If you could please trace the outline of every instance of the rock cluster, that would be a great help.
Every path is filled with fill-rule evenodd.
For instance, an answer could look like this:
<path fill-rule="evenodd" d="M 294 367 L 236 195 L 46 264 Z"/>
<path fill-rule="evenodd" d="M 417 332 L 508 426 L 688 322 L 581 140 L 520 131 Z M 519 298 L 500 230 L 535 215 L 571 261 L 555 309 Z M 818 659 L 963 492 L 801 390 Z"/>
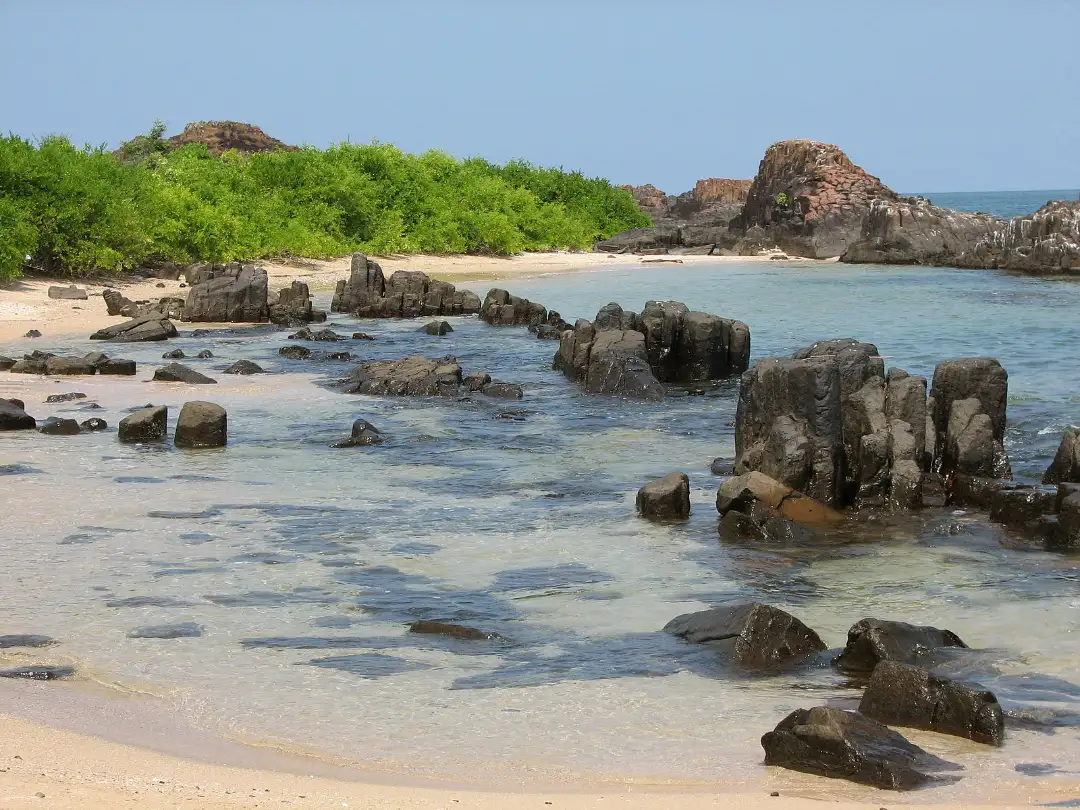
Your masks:
<path fill-rule="evenodd" d="M 284 288 L 276 294 L 272 292 L 268 294 L 268 317 L 271 322 L 279 325 L 292 327 L 301 326 L 314 322 L 322 322 L 326 320 L 326 313 L 313 308 L 309 289 L 306 283 L 294 280 L 288 288 Z"/>
<path fill-rule="evenodd" d="M 269 319 L 268 280 L 265 269 L 233 262 L 225 265 L 200 264 L 189 267 L 185 273 L 190 286 L 184 308 L 183 320 L 190 322 L 238 322 L 253 323 L 264 322 Z"/>
<path fill-rule="evenodd" d="M 478 295 L 466 290 L 458 291 L 453 284 L 430 279 L 425 273 L 418 271 L 397 271 L 387 279 L 380 265 L 361 253 L 353 254 L 349 279 L 338 281 L 330 311 L 351 313 L 361 317 L 403 317 L 467 315 L 479 313 L 481 305 Z"/>
<path fill-rule="evenodd" d="M 479 311 L 480 319 L 491 325 L 500 326 L 526 325 L 534 327 L 550 323 L 548 310 L 542 305 L 514 295 L 503 289 L 495 288 L 487 293 Z M 558 313 L 552 314 L 558 319 Z"/>
<path fill-rule="evenodd" d="M 429 360 L 421 356 L 412 356 L 403 359 L 374 361 L 364 363 L 351 370 L 344 380 L 344 389 L 346 393 L 399 396 L 431 396 L 456 397 L 464 393 L 476 392 L 502 398 L 522 398 L 521 386 L 493 381 L 487 373 L 463 374 L 462 368 L 455 357 L 449 356 L 435 360 Z"/>
<path fill-rule="evenodd" d="M 35 350 L 17 361 L 12 361 L 10 365 L 5 362 L 0 367 L 6 366 L 11 373 L 37 374 L 63 376 L 87 376 L 96 374 L 116 376 L 133 376 L 136 372 L 136 363 L 132 360 L 117 358 L 113 359 L 100 352 L 92 352 L 80 357 L 65 357 Z"/>
<path fill-rule="evenodd" d="M 690 383 L 721 379 L 744 371 L 749 364 L 750 330 L 743 322 L 699 312 L 691 312 L 683 303 L 650 301 L 641 314 L 624 311 L 620 305 L 612 303 L 601 309 L 592 323 L 580 318 L 572 328 L 563 332 L 553 366 L 572 379 L 580 381 L 587 392 L 617 394 L 641 399 L 660 400 L 664 397 L 663 383 Z"/>
<path fill-rule="evenodd" d="M 962 267 L 989 268 L 1038 273 L 1080 272 L 1080 201 L 1050 201 L 1033 214 L 1014 218 L 979 239 L 974 245 L 961 253 L 954 263 Z"/>

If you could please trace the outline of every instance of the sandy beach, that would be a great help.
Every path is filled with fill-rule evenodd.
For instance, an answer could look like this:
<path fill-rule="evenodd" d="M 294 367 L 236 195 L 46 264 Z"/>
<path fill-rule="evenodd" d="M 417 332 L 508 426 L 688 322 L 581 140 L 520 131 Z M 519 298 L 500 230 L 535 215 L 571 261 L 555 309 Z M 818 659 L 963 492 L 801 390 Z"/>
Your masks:
<path fill-rule="evenodd" d="M 167 296 L 187 296 L 181 282 L 133 277 L 81 280 L 74 282 L 91 295 L 87 301 L 56 300 L 48 298 L 48 287 L 55 285 L 66 286 L 71 280 L 29 277 L 0 286 L 0 341 L 22 337 L 30 328 L 53 336 L 89 333 L 123 321 L 122 317 L 109 317 L 100 296 L 106 284 L 116 287 L 131 300 L 155 300 Z M 685 264 L 721 264 L 733 262 L 768 261 L 770 257 L 668 256 L 649 256 L 588 253 L 531 253 L 507 258 L 471 256 L 431 256 L 427 255 L 376 257 L 388 276 L 399 270 L 422 270 L 434 278 L 457 283 L 479 282 L 480 286 L 502 280 L 563 273 L 590 272 L 656 263 L 662 266 Z M 275 290 L 286 286 L 294 280 L 305 281 L 313 293 L 332 291 L 337 281 L 348 277 L 351 258 L 346 256 L 331 260 L 300 260 L 293 262 L 259 262 L 267 270 L 271 288 Z M 212 328 L 214 324 L 200 324 L 200 328 Z"/>

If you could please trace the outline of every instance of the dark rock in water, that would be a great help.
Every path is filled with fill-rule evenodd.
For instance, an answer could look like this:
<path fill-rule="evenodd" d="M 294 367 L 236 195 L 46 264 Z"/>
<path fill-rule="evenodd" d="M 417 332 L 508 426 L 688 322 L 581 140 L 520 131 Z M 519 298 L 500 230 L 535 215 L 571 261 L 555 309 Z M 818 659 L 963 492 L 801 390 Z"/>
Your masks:
<path fill-rule="evenodd" d="M 185 359 L 186 355 L 183 350 L 178 348 L 167 352 L 162 355 L 162 359 L 170 359 L 172 360 Z"/>
<path fill-rule="evenodd" d="M 74 667 L 59 665 L 30 665 L 0 671 L 0 678 L 6 678 L 36 680 L 46 681 L 71 678 L 74 674 Z"/>
<path fill-rule="evenodd" d="M 208 350 L 203 350 L 198 353 L 196 357 L 198 359 L 212 359 L 214 356 L 212 352 Z"/>
<path fill-rule="evenodd" d="M 4 635 L 0 637 L 0 649 L 17 648 L 38 648 L 50 646 L 59 643 L 51 637 L 40 635 Z"/>
<path fill-rule="evenodd" d="M 662 478 L 648 482 L 638 492 L 636 498 L 636 510 L 643 517 L 655 520 L 686 520 L 690 515 L 689 480 L 686 474 L 679 472 L 672 472 Z"/>
<path fill-rule="evenodd" d="M 216 380 L 208 377 L 186 366 L 176 363 L 172 363 L 156 370 L 153 379 L 154 381 L 179 382 L 190 384 L 216 384 Z"/>
<path fill-rule="evenodd" d="M 90 336 L 90 340 L 101 340 L 111 342 L 142 342 L 161 341 L 177 336 L 177 331 L 171 321 L 152 315 L 135 317 L 131 320 L 98 331 Z"/>
<path fill-rule="evenodd" d="M 1001 745 L 1004 739 L 1005 725 L 1002 709 L 993 693 L 976 684 L 963 683 L 933 674 L 921 668 L 892 661 L 882 661 L 876 666 L 859 706 L 859 711 L 866 716 L 886 724 L 918 728 L 964 737 L 987 744 Z"/>
<path fill-rule="evenodd" d="M 6 371 L 11 369 L 15 365 L 17 361 L 15 359 L 0 355 L 0 371 Z"/>
<path fill-rule="evenodd" d="M 127 359 L 109 359 L 96 366 L 98 373 L 102 375 L 125 376 L 135 376 L 137 367 L 135 361 Z"/>
<path fill-rule="evenodd" d="M 108 425 L 105 420 L 98 418 L 90 418 L 80 423 L 80 430 L 83 432 L 99 432 L 107 429 Z"/>
<path fill-rule="evenodd" d="M 127 638 L 140 639 L 164 639 L 197 638 L 203 635 L 204 628 L 195 622 L 183 622 L 181 623 L 145 627 L 132 630 L 127 634 Z"/>
<path fill-rule="evenodd" d="M 923 658 L 942 648 L 967 648 L 966 644 L 953 632 L 927 626 L 917 626 L 901 622 L 868 618 L 860 621 L 850 628 L 845 648 L 833 663 L 843 671 L 870 673 L 882 661 L 893 661 L 915 665 Z"/>
<path fill-rule="evenodd" d="M 730 659 L 741 666 L 758 669 L 773 668 L 802 662 L 827 648 L 816 632 L 785 611 L 760 603 L 733 603 L 708 610 L 679 616 L 669 622 L 663 630 L 695 643 L 734 640 Z"/>
<path fill-rule="evenodd" d="M 15 362 L 13 366 L 9 369 L 11 374 L 45 374 L 45 364 L 49 356 L 35 357 L 27 356 L 22 359 Z"/>
<path fill-rule="evenodd" d="M 946 503 L 953 505 L 973 507 L 988 510 L 999 491 L 1005 488 L 1010 488 L 1010 482 L 1004 481 L 997 478 L 967 475 L 955 472 L 947 478 L 946 491 Z"/>
<path fill-rule="evenodd" d="M 49 375 L 65 376 L 92 375 L 96 373 L 97 369 L 92 363 L 82 358 L 71 358 L 52 356 L 45 360 L 45 373 Z"/>
<path fill-rule="evenodd" d="M 758 471 L 754 471 L 724 480 L 717 492 L 716 509 L 722 516 L 733 510 L 747 513 L 760 521 L 776 517 L 806 525 L 825 525 L 844 521 L 843 515 L 798 491 L 792 489 Z"/>
<path fill-rule="evenodd" d="M 148 406 L 131 414 L 120 421 L 118 429 L 118 437 L 121 443 L 136 443 L 158 441 L 165 440 L 167 433 L 167 420 L 168 410 L 167 406 Z"/>
<path fill-rule="evenodd" d="M 81 432 L 79 424 L 76 420 L 50 417 L 38 428 L 40 433 L 51 435 L 65 435 L 63 436 L 77 435 Z"/>
<path fill-rule="evenodd" d="M 860 714 L 829 707 L 816 707 L 811 709 L 798 709 L 779 723 L 774 731 L 766 733 L 760 741 L 765 751 L 765 764 L 833 778 L 840 778 L 885 789 L 910 790 L 942 780 L 934 773 L 945 770 L 958 770 L 959 767 L 931 755 L 880 723 Z"/>
<path fill-rule="evenodd" d="M 297 360 L 310 359 L 312 352 L 306 347 L 294 345 L 281 347 L 278 354 L 288 359 Z"/>
<path fill-rule="evenodd" d="M 1004 451 L 1001 445 L 1004 438 L 1008 389 L 1008 375 L 997 360 L 989 358 L 965 358 L 939 363 L 935 370 L 930 398 L 931 408 L 929 414 L 936 432 L 935 466 L 944 476 L 954 471 L 972 475 L 985 474 L 977 469 L 967 468 L 985 461 L 982 457 L 970 459 L 957 457 L 979 436 L 968 436 L 958 448 L 964 431 L 970 434 L 986 429 L 990 432 L 995 450 L 1004 460 Z M 971 399 L 977 400 L 977 407 L 967 404 L 954 416 L 954 403 Z M 1004 469 L 989 471 L 999 477 L 1009 477 Z M 971 425 L 972 418 L 985 414 L 986 420 L 979 419 L 977 424 Z"/>
<path fill-rule="evenodd" d="M 24 412 L 22 401 L 16 400 L 0 399 L 0 431 L 21 430 L 36 428 L 36 420 Z"/>
<path fill-rule="evenodd" d="M 356 332 L 352 334 L 352 339 L 357 340 L 373 341 L 377 338 L 369 334 L 362 332 Z"/>
<path fill-rule="evenodd" d="M 315 321 L 325 321 L 326 313 L 313 308 L 310 292 L 307 284 L 294 279 L 289 287 L 281 290 L 277 293 L 268 293 L 269 317 L 270 321 L 276 324 L 286 326 L 294 326 Z"/>
<path fill-rule="evenodd" d="M 1021 528 L 1034 528 L 1042 516 L 1052 514 L 1057 511 L 1058 492 L 1056 487 L 1047 486 L 1033 487 L 1012 486 L 998 488 L 991 497 L 989 509 L 989 516 L 992 521 Z"/>
<path fill-rule="evenodd" d="M 346 392 L 374 395 L 417 396 L 456 396 L 463 382 L 461 368 L 454 357 L 449 357 L 438 360 L 428 360 L 418 355 L 399 360 L 374 361 L 362 364 L 351 371 L 346 379 Z"/>
<path fill-rule="evenodd" d="M 432 321 L 420 328 L 420 331 L 428 335 L 437 336 L 444 336 L 454 331 L 450 324 L 445 321 Z"/>
<path fill-rule="evenodd" d="M 413 623 L 409 627 L 408 632 L 416 634 L 438 635 L 463 640 L 480 641 L 505 640 L 500 635 L 483 631 L 473 628 L 451 623 L 429 620 L 422 620 Z"/>
<path fill-rule="evenodd" d="M 406 317 L 475 314 L 481 310 L 481 300 L 471 291 L 457 290 L 453 284 L 431 279 L 424 272 L 399 270 L 387 279 L 380 266 L 363 254 L 353 254 L 349 279 L 338 282 L 331 306 L 333 312 L 351 312 L 360 317 Z"/>
<path fill-rule="evenodd" d="M 265 269 L 233 262 L 227 265 L 193 265 L 186 273 L 190 285 L 184 307 L 183 320 L 191 322 L 223 322 L 252 323 L 265 322 L 269 319 L 268 280 Z"/>
<path fill-rule="evenodd" d="M 36 329 L 32 329 L 27 331 L 24 335 L 24 337 L 29 338 L 38 338 L 42 336 L 42 333 Z"/>
<path fill-rule="evenodd" d="M 80 410 L 88 410 L 92 411 L 97 410 L 104 410 L 104 408 L 97 403 L 92 401 L 84 403 L 80 406 Z"/>
<path fill-rule="evenodd" d="M 68 300 L 88 300 L 88 294 L 85 289 L 79 288 L 75 285 L 69 285 L 68 287 L 50 286 L 47 292 L 49 299 Z"/>
<path fill-rule="evenodd" d="M 1043 478 L 1043 484 L 1074 483 L 1080 483 L 1080 428 L 1070 427 L 1065 429 L 1062 439 L 1054 459 Z"/>
<path fill-rule="evenodd" d="M 1059 530 L 1054 540 L 1054 545 L 1067 548 L 1080 548 L 1080 491 L 1076 491 L 1067 494 L 1060 502 L 1058 518 L 1059 522 Z"/>
<path fill-rule="evenodd" d="M 312 333 L 311 334 L 311 339 L 315 341 L 330 342 L 345 340 L 346 339 L 342 336 L 329 329 L 323 329 Z"/>
<path fill-rule="evenodd" d="M 25 403 L 23 400 L 16 398 L 9 398 L 5 400 L 0 399 L 0 403 L 5 402 L 17 408 L 25 410 Z"/>
<path fill-rule="evenodd" d="M 463 385 L 467 391 L 472 392 L 482 391 L 484 387 L 491 383 L 491 378 L 489 374 L 481 372 L 473 372 L 463 377 Z"/>
<path fill-rule="evenodd" d="M 617 395 L 657 402 L 664 399 L 664 387 L 655 377 L 648 363 L 645 335 L 633 330 L 608 330 L 593 332 L 593 327 L 586 322 L 579 322 L 574 331 L 563 336 L 555 363 L 572 378 L 581 380 L 587 393 Z M 584 358 L 585 366 L 567 371 L 571 366 L 558 364 L 563 357 Z M 588 344 L 580 342 L 587 334 Z M 586 331 L 581 324 L 589 326 Z"/>
<path fill-rule="evenodd" d="M 483 386 L 480 392 L 489 397 L 516 400 L 523 399 L 524 391 L 522 386 L 517 384 L 494 381 Z"/>
<path fill-rule="evenodd" d="M 549 324 L 540 324 L 535 327 L 534 332 L 538 340 L 560 340 L 564 331 L 574 328 L 568 324 L 553 325 Z"/>
<path fill-rule="evenodd" d="M 716 457 L 710 464 L 710 471 L 713 475 L 722 476 L 729 476 L 734 474 L 734 458 Z"/>
<path fill-rule="evenodd" d="M 351 432 L 351 436 L 347 439 L 342 440 L 331 445 L 334 448 L 342 448 L 377 445 L 383 443 L 385 440 L 379 431 L 370 423 L 362 419 L 354 420 Z"/>
<path fill-rule="evenodd" d="M 357 359 L 356 356 L 349 352 L 344 351 L 342 352 L 332 352 L 325 355 L 326 359 L 340 361 L 351 361 Z"/>
<path fill-rule="evenodd" d="M 545 322 L 548 314 L 546 308 L 539 304 L 511 294 L 504 289 L 494 288 L 488 292 L 479 310 L 480 319 L 493 326 L 536 325 Z"/>
<path fill-rule="evenodd" d="M 236 362 L 222 372 L 226 374 L 243 375 L 247 375 L 264 373 L 264 371 L 260 366 L 253 362 L 248 360 L 241 360 Z"/>
<path fill-rule="evenodd" d="M 226 446 L 227 441 L 227 414 L 224 408 L 214 403 L 198 401 L 184 403 L 177 420 L 174 436 L 174 446 L 188 448 L 214 448 Z"/>
<path fill-rule="evenodd" d="M 86 394 L 79 392 L 71 392 L 71 393 L 48 395 L 45 400 L 45 403 L 52 404 L 66 402 L 86 398 Z"/>

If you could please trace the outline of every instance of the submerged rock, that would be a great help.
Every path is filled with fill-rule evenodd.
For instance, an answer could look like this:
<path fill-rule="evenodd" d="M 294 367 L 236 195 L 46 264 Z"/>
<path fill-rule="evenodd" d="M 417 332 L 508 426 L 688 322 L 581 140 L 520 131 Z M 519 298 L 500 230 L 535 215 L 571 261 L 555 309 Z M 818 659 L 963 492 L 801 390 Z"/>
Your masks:
<path fill-rule="evenodd" d="M 504 640 L 500 635 L 457 624 L 430 620 L 422 620 L 413 623 L 408 627 L 408 632 L 414 634 L 438 635 L 461 640 L 480 641 Z"/>
<path fill-rule="evenodd" d="M 751 602 L 726 605 L 709 610 L 677 616 L 664 627 L 664 631 L 681 637 L 694 643 L 734 640 L 730 656 L 735 663 L 749 668 L 772 668 L 801 662 L 828 648 L 816 632 L 785 611 L 764 604 Z"/>
<path fill-rule="evenodd" d="M 32 665 L 0 670 L 0 678 L 8 678 L 47 681 L 72 678 L 75 672 L 74 667 L 63 665 L 44 665 Z"/>
<path fill-rule="evenodd" d="M 820 706 L 810 709 L 798 709 L 779 723 L 774 730 L 765 734 L 760 740 L 765 752 L 765 764 L 833 778 L 840 778 L 885 789 L 910 790 L 941 780 L 935 773 L 945 770 L 955 770 L 959 767 L 931 755 L 882 724 L 860 714 L 829 707 Z"/>
<path fill-rule="evenodd" d="M 383 443 L 385 440 L 380 432 L 370 423 L 362 419 L 354 420 L 349 438 L 333 443 L 330 447 L 337 448 L 344 448 L 366 446 L 371 446 Z"/>
<path fill-rule="evenodd" d="M 92 418 L 82 421 L 79 426 L 82 432 L 99 432 L 108 429 L 108 425 L 105 420 L 98 418 Z"/>
<path fill-rule="evenodd" d="M 225 369 L 223 373 L 237 375 L 248 375 L 264 373 L 264 370 L 257 364 L 251 361 L 245 360 L 240 360 Z"/>
<path fill-rule="evenodd" d="M 195 622 L 183 622 L 179 623 L 145 627 L 132 630 L 127 634 L 127 638 L 138 639 L 164 639 L 197 638 L 203 636 L 204 628 Z"/>
<path fill-rule="evenodd" d="M 834 662 L 842 671 L 871 673 L 880 661 L 892 661 L 914 665 L 942 648 L 967 648 L 966 644 L 953 632 L 928 626 L 917 626 L 901 622 L 868 618 L 860 621 L 849 629 L 845 648 Z"/>
<path fill-rule="evenodd" d="M 351 371 L 345 380 L 347 393 L 378 395 L 413 396 L 456 396 L 463 382 L 461 368 L 453 356 L 437 360 L 428 360 L 420 356 L 413 356 L 399 360 L 374 361 L 362 364 Z"/>
<path fill-rule="evenodd" d="M 886 724 L 919 728 L 964 737 L 987 744 L 1002 745 L 1006 726 L 1002 709 L 994 694 L 979 685 L 954 681 L 931 673 L 925 669 L 893 661 L 882 661 L 876 666 L 860 703 L 859 711 L 866 716 Z"/>
<path fill-rule="evenodd" d="M 679 472 L 672 472 L 662 478 L 648 482 L 638 491 L 636 499 L 636 509 L 642 517 L 655 520 L 686 520 L 690 515 L 689 480 L 686 474 Z"/>
<path fill-rule="evenodd" d="M 419 331 L 425 334 L 433 336 L 444 336 L 454 331 L 450 324 L 446 321 L 431 321 L 423 326 Z"/>
<path fill-rule="evenodd" d="M 86 394 L 81 392 L 70 392 L 70 393 L 50 395 L 46 397 L 45 402 L 47 404 L 53 404 L 66 402 L 86 398 Z"/>
<path fill-rule="evenodd" d="M 524 390 L 522 386 L 514 383 L 508 383 L 497 381 L 493 381 L 484 385 L 480 390 L 482 394 L 489 397 L 514 400 L 521 400 L 524 396 Z"/>
<path fill-rule="evenodd" d="M 187 354 L 181 349 L 178 348 L 167 352 L 162 355 L 162 359 L 168 359 L 172 360 L 185 359 Z"/>
<path fill-rule="evenodd" d="M 304 346 L 291 345 L 279 348 L 279 355 L 288 359 L 297 360 L 309 359 L 312 354 L 311 350 Z"/>
<path fill-rule="evenodd" d="M 0 636 L 0 649 L 21 648 L 40 648 L 54 645 L 58 643 L 56 640 L 48 636 L 40 635 L 29 635 L 14 634 Z"/>

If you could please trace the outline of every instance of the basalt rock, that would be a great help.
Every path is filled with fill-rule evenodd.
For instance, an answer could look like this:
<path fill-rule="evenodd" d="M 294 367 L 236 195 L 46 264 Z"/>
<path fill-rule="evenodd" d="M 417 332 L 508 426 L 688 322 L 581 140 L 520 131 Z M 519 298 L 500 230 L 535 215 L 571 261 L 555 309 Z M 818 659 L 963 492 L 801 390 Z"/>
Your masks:
<path fill-rule="evenodd" d="M 213 359 L 214 355 L 210 350 L 202 350 L 196 355 L 196 359 Z"/>
<path fill-rule="evenodd" d="M 640 331 L 607 330 L 597 333 L 588 351 L 588 365 L 580 375 L 586 392 L 596 394 L 611 394 L 652 401 L 661 401 L 664 397 L 664 388 L 654 376 L 648 364 L 645 337 Z"/>
<path fill-rule="evenodd" d="M 167 422 L 168 408 L 164 406 L 149 406 L 131 414 L 120 421 L 118 431 L 118 438 L 123 443 L 139 443 L 165 440 L 167 433 Z"/>
<path fill-rule="evenodd" d="M 546 322 L 548 315 L 546 308 L 541 305 L 511 294 L 506 290 L 495 288 L 488 292 L 480 308 L 480 319 L 493 326 L 536 325 Z"/>
<path fill-rule="evenodd" d="M 349 438 L 333 443 L 330 447 L 337 448 L 345 448 L 371 446 L 383 443 L 385 441 L 381 433 L 369 422 L 362 419 L 354 420 Z"/>
<path fill-rule="evenodd" d="M 637 512 L 643 517 L 654 520 L 686 520 L 690 515 L 689 479 L 686 474 L 679 472 L 672 472 L 662 478 L 648 482 L 637 492 L 636 503 Z"/>
<path fill-rule="evenodd" d="M 883 661 L 876 666 L 859 706 L 859 713 L 885 724 L 924 729 L 967 738 L 982 743 L 1001 745 L 1004 739 L 1005 726 L 1002 708 L 993 693 L 978 685 L 954 681 L 914 666 L 891 661 Z"/>
<path fill-rule="evenodd" d="M 48 287 L 48 296 L 51 299 L 68 300 L 88 300 L 87 290 L 79 288 L 75 285 L 70 285 L 66 287 L 52 286 Z"/>
<path fill-rule="evenodd" d="M 810 709 L 798 709 L 779 723 L 774 731 L 766 733 L 760 740 L 765 752 L 765 764 L 833 778 L 839 778 L 880 788 L 896 790 L 912 790 L 941 780 L 937 772 L 959 768 L 926 752 L 886 726 L 861 714 L 830 707 L 821 706 Z"/>
<path fill-rule="evenodd" d="M 1014 218 L 985 234 L 953 260 L 947 260 L 943 263 L 974 268 L 990 268 L 1043 274 L 1080 272 L 1080 201 L 1050 201 L 1035 213 Z"/>
<path fill-rule="evenodd" d="M 165 340 L 177 336 L 177 332 L 172 322 L 153 315 L 136 317 L 126 322 L 105 328 L 96 332 L 90 336 L 90 340 L 100 340 L 112 342 L 148 342 Z"/>
<path fill-rule="evenodd" d="M 161 359 L 177 360 L 186 358 L 186 354 L 183 350 L 178 348 L 164 353 Z"/>
<path fill-rule="evenodd" d="M 12 358 L 0 355 L 0 371 L 8 371 L 15 365 L 17 361 Z"/>
<path fill-rule="evenodd" d="M 126 315 L 132 318 L 135 314 L 134 309 L 138 307 L 134 302 L 127 298 L 116 289 L 107 288 L 103 291 L 102 296 L 107 308 L 107 314 L 111 316 Z"/>
<path fill-rule="evenodd" d="M 72 401 L 86 398 L 86 394 L 81 392 L 69 392 L 71 393 L 57 394 L 46 396 L 45 403 L 48 404 L 53 404 Z"/>
<path fill-rule="evenodd" d="M 137 369 L 136 361 L 128 359 L 116 358 L 110 358 L 96 364 L 97 372 L 102 375 L 121 376 L 135 376 Z"/>
<path fill-rule="evenodd" d="M 215 380 L 179 363 L 172 363 L 156 370 L 153 379 L 154 381 L 169 382 L 178 382 L 190 384 L 217 384 Z"/>
<path fill-rule="evenodd" d="M 299 326 L 313 322 L 320 322 L 326 319 L 325 312 L 313 308 L 309 289 L 306 283 L 294 280 L 289 287 L 281 290 L 277 293 L 268 293 L 268 316 L 270 321 L 276 324 L 284 326 Z"/>
<path fill-rule="evenodd" d="M 188 448 L 214 448 L 226 446 L 227 441 L 227 411 L 218 404 L 202 401 L 186 402 L 181 409 L 175 428 L 174 439 L 174 446 Z"/>
<path fill-rule="evenodd" d="M 251 361 L 245 360 L 240 360 L 225 369 L 223 373 L 237 375 L 247 375 L 264 373 L 264 370 L 257 364 Z"/>
<path fill-rule="evenodd" d="M 870 673 L 881 661 L 892 661 L 914 665 L 931 660 L 938 651 L 945 648 L 967 648 L 966 644 L 953 632 L 927 626 L 917 626 L 901 622 L 866 618 L 849 628 L 846 646 L 834 662 L 842 671 L 858 673 Z"/>
<path fill-rule="evenodd" d="M 423 326 L 419 331 L 425 334 L 433 336 L 444 336 L 454 331 L 450 324 L 445 321 L 431 321 Z"/>
<path fill-rule="evenodd" d="M 103 419 L 97 418 L 90 418 L 78 424 L 82 432 L 99 432 L 108 429 L 108 424 Z"/>
<path fill-rule="evenodd" d="M 457 396 L 463 383 L 461 367 L 453 357 L 447 357 L 440 360 L 428 360 L 420 356 L 414 356 L 398 360 L 374 361 L 362 364 L 353 369 L 345 379 L 345 392 L 375 395 L 414 396 Z"/>
<path fill-rule="evenodd" d="M 185 303 L 183 320 L 190 322 L 223 322 L 254 323 L 265 322 L 269 319 L 268 278 L 264 268 L 234 262 L 226 265 L 206 265 L 188 269 L 188 281 L 191 285 Z"/>
<path fill-rule="evenodd" d="M 26 413 L 21 403 L 7 399 L 0 399 L 0 431 L 35 429 L 37 425 L 35 419 Z"/>
<path fill-rule="evenodd" d="M 363 254 L 353 254 L 349 278 L 338 282 L 331 306 L 331 311 L 353 313 L 360 317 L 402 317 L 467 315 L 479 313 L 481 307 L 480 299 L 471 291 L 457 290 L 453 284 L 430 279 L 425 273 L 417 271 L 397 271 L 387 279 L 380 265 Z"/>
<path fill-rule="evenodd" d="M 49 375 L 66 376 L 81 376 L 94 375 L 97 371 L 97 367 L 90 361 L 84 358 L 72 358 L 52 356 L 45 361 L 45 373 Z"/>
<path fill-rule="evenodd" d="M 1074 483 L 1080 483 L 1080 428 L 1068 427 L 1064 431 L 1060 445 L 1051 464 L 1043 478 L 1043 484 Z"/>
<path fill-rule="evenodd" d="M 808 526 L 824 526 L 844 521 L 842 514 L 771 478 L 758 471 L 755 471 L 730 478 L 721 485 L 718 491 L 716 502 L 717 511 L 723 516 L 732 511 L 738 511 L 760 520 L 775 515 Z"/>
<path fill-rule="evenodd" d="M 295 345 L 281 347 L 279 350 L 279 355 L 288 359 L 297 360 L 309 359 L 312 354 L 311 350 L 307 347 Z"/>
<path fill-rule="evenodd" d="M 735 603 L 700 612 L 681 615 L 668 623 L 663 630 L 695 643 L 731 641 L 730 655 L 733 662 L 747 668 L 766 669 L 800 663 L 828 648 L 817 634 L 795 617 L 782 610 L 760 603 Z"/>
<path fill-rule="evenodd" d="M 500 399 L 519 400 L 524 397 L 524 389 L 520 384 L 493 381 L 482 386 L 480 392 L 486 396 Z"/>

